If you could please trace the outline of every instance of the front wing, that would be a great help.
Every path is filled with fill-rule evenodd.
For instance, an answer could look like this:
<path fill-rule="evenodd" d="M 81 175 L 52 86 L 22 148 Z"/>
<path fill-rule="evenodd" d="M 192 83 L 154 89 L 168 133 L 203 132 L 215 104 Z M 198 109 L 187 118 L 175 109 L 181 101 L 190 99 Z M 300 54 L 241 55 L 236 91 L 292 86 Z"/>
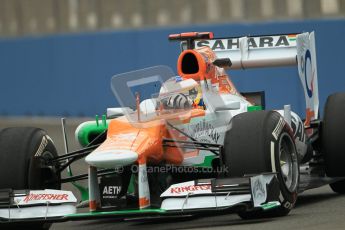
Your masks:
<path fill-rule="evenodd" d="M 56 213 L 46 201 L 42 202 L 38 202 L 34 205 L 26 206 L 20 206 L 16 202 L 19 192 L 13 191 L 12 194 L 0 197 L 0 224 L 14 224 L 42 222 L 47 223 L 60 222 L 76 220 L 84 220 L 104 218 L 110 218 L 118 220 L 124 220 L 134 218 L 178 217 L 192 215 L 217 214 L 234 213 L 247 210 L 260 209 L 266 210 L 280 206 L 279 197 L 280 191 L 278 181 L 275 174 L 269 173 L 247 177 L 237 178 L 209 179 L 192 181 L 170 186 L 161 196 L 163 200 L 160 209 L 149 209 L 117 210 L 116 211 L 102 210 L 92 212 L 61 214 L 61 211 Z M 22 216 L 13 214 L 18 213 L 31 213 L 32 208 L 39 209 L 40 215 L 36 216 L 34 214 Z M 66 205 L 66 203 L 60 204 L 56 203 L 55 205 Z M 34 191 L 30 191 L 29 196 Z"/>

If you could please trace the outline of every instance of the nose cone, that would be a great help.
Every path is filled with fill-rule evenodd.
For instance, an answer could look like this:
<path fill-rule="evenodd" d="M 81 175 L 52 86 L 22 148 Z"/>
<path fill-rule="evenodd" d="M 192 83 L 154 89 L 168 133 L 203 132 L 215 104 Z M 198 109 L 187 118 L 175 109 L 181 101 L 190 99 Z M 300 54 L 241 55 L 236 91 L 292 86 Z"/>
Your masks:
<path fill-rule="evenodd" d="M 128 150 L 108 150 L 98 151 L 96 150 L 89 154 L 85 159 L 85 160 L 89 165 L 94 166 L 100 168 L 112 168 L 120 166 L 125 166 L 133 163 L 137 160 L 138 156 L 136 152 Z"/>

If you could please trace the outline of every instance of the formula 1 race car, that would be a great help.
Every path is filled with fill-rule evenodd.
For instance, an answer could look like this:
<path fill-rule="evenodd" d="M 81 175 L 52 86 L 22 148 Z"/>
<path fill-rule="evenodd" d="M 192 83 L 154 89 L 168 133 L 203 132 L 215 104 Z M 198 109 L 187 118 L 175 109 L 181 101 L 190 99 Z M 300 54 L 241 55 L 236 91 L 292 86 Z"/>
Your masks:
<path fill-rule="evenodd" d="M 190 215 L 236 213 L 243 218 L 273 217 L 287 215 L 295 205 L 298 193 L 327 184 L 337 193 L 345 193 L 345 138 L 345 93 L 336 93 L 328 97 L 325 107 L 323 119 L 319 119 L 319 106 L 316 55 L 314 33 L 215 39 L 210 32 L 171 34 L 168 39 L 180 41 L 182 51 L 178 59 L 178 76 L 167 66 L 158 66 L 113 76 L 111 80 L 111 88 L 121 108 L 108 108 L 106 117 L 80 124 L 76 131 L 76 137 L 83 149 L 67 153 L 58 155 L 53 142 L 46 132 L 37 128 L 7 128 L 0 131 L 0 223 L 9 225 L 18 224 L 31 224 L 37 227 L 48 228 L 52 222 L 109 217 L 118 220 L 142 217 L 156 217 Z M 297 65 L 306 100 L 306 116 L 304 121 L 287 105 L 280 110 L 265 110 L 264 92 L 239 93 L 227 74 L 225 70 L 264 67 L 286 66 Z M 73 175 L 70 165 L 83 158 L 88 166 L 88 174 Z M 82 192 L 79 204 L 72 192 L 60 190 L 61 184 L 70 182 Z M 82 212 L 76 209 L 86 203 L 90 212 Z M 66 169 L 70 177 L 62 178 L 60 173 Z M 79 180 L 88 180 L 88 187 L 78 184 Z"/>

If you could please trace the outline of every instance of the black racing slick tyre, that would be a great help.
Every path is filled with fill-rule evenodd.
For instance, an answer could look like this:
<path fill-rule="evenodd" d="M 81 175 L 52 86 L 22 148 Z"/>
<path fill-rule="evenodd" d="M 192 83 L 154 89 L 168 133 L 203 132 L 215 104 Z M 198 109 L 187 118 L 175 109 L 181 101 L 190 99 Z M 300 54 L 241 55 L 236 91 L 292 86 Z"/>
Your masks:
<path fill-rule="evenodd" d="M 276 172 L 280 188 L 279 200 L 282 206 L 265 212 L 260 209 L 255 209 L 238 213 L 240 217 L 246 219 L 266 217 L 274 217 L 287 215 L 294 206 L 297 198 L 298 185 L 299 181 L 299 169 L 297 153 L 291 129 L 284 119 L 278 112 L 272 111 L 255 111 L 235 115 L 230 122 L 230 129 L 225 133 L 224 148 L 224 159 L 223 161 L 229 172 L 229 176 L 234 177 L 240 177 L 250 174 L 258 174 L 268 172 Z"/>
<path fill-rule="evenodd" d="M 324 155 L 325 159 L 325 169 L 327 176 L 332 177 L 345 177 L 345 166 L 344 168 L 345 160 L 345 93 L 337 93 L 330 95 L 327 99 L 324 110 L 324 116 L 322 124 L 322 151 Z M 331 189 L 338 193 L 345 193 L 345 181 L 341 181 L 330 184 Z"/>
<path fill-rule="evenodd" d="M 30 127 L 14 127 L 12 128 L 7 128 L 0 131 L 0 189 L 27 189 L 36 190 L 49 188 L 52 189 L 60 189 L 60 175 L 57 171 L 58 165 L 46 164 L 49 160 L 57 156 L 57 152 L 53 142 L 44 130 Z M 26 228 L 35 229 L 49 229 L 51 225 L 50 223 L 38 222 L 30 224 L 16 224 L 3 227 L 11 229 L 22 229 Z"/>
<path fill-rule="evenodd" d="M 26 127 L 15 127 L 11 128 L 7 128 L 0 131 L 0 188 L 23 189 L 43 189 L 47 188 L 56 189 L 60 189 L 60 185 L 58 182 L 59 176 L 56 172 L 58 165 L 45 165 L 49 160 L 57 156 L 57 152 L 53 142 L 44 130 L 38 128 Z"/>

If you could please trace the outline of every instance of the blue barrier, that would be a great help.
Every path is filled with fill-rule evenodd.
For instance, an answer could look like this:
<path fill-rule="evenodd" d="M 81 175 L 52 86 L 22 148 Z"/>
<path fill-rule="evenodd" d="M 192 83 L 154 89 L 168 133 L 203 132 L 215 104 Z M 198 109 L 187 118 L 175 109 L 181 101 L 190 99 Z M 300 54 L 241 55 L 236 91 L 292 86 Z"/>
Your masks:
<path fill-rule="evenodd" d="M 311 20 L 307 21 L 273 22 L 249 24 L 228 24 L 204 25 L 158 29 L 151 29 L 59 35 L 10 39 L 0 39 L 0 115 L 9 115 L 90 116 L 103 113 L 107 107 L 113 107 L 118 105 L 110 89 L 110 78 L 115 74 L 156 65 L 168 65 L 175 69 L 180 46 L 176 43 L 169 43 L 167 39 L 168 34 L 187 31 L 213 31 L 217 37 L 285 33 L 309 31 L 315 31 L 317 51 L 320 100 L 321 112 L 327 96 L 332 92 L 345 91 L 345 63 L 343 58 L 345 51 L 345 20 Z M 284 104 L 291 104 L 294 111 L 304 114 L 304 98 L 296 67 L 261 69 L 229 72 L 239 91 L 253 91 L 262 90 L 266 91 L 267 108 L 282 108 Z"/>

